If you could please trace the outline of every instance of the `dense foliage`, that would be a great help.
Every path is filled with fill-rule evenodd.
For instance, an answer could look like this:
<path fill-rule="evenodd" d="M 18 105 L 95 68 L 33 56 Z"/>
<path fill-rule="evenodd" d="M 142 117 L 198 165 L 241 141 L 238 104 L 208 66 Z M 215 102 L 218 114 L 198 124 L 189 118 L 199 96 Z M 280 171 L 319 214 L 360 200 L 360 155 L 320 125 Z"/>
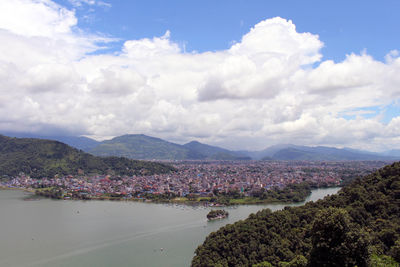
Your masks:
<path fill-rule="evenodd" d="M 262 191 L 258 197 L 262 200 L 266 200 L 266 202 L 301 202 L 305 200 L 307 196 L 311 195 L 311 187 L 309 183 L 305 182 L 298 184 L 290 184 L 282 188 L 272 188 L 272 190 Z"/>
<path fill-rule="evenodd" d="M 246 196 L 241 192 L 237 189 L 231 189 L 226 192 L 217 190 L 218 189 L 213 190 L 213 196 L 205 197 L 199 197 L 195 194 L 192 193 L 187 195 L 186 198 L 190 201 L 195 201 L 208 202 L 223 205 L 251 204 L 273 203 L 274 202 L 283 203 L 300 202 L 304 201 L 311 193 L 312 186 L 308 182 L 304 182 L 299 184 L 290 184 L 282 188 L 277 187 L 273 187 L 268 190 L 261 188 L 252 192 L 250 196 Z"/>
<path fill-rule="evenodd" d="M 272 212 L 268 209 L 250 215 L 248 219 L 228 225 L 210 234 L 202 245 L 197 248 L 196 255 L 193 259 L 192 266 L 317 266 L 364 266 L 378 262 L 400 261 L 400 163 L 395 163 L 381 169 L 370 175 L 355 180 L 340 190 L 338 194 L 295 208 L 288 207 L 280 211 Z"/>
<path fill-rule="evenodd" d="M 218 219 L 220 218 L 224 218 L 230 215 L 229 214 L 227 211 L 223 210 L 211 210 L 207 215 L 207 219 L 210 220 Z"/>
<path fill-rule="evenodd" d="M 53 177 L 56 175 L 68 175 L 98 173 L 99 174 L 112 173 L 118 175 L 132 175 L 143 174 L 164 173 L 174 170 L 174 168 L 164 164 L 149 162 L 130 160 L 125 158 L 113 157 L 109 157 L 101 158 L 88 154 L 57 141 L 27 138 L 11 138 L 0 135 L 0 176 L 15 176 L 22 172 L 34 178 Z"/>

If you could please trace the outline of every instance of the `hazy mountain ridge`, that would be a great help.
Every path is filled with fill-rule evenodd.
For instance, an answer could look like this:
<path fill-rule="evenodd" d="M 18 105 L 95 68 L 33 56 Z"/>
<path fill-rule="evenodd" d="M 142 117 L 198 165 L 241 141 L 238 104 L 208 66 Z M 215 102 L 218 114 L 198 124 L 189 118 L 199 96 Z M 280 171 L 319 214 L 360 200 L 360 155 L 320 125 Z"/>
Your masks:
<path fill-rule="evenodd" d="M 384 153 L 385 155 L 390 156 L 400 157 L 400 149 L 391 149 L 393 150 L 385 151 Z"/>
<path fill-rule="evenodd" d="M 393 156 L 388 156 L 384 154 L 345 148 L 339 149 L 339 148 L 319 146 L 313 147 L 302 146 L 288 145 L 288 146 L 277 151 L 273 155 L 268 154 L 264 157 L 280 160 L 310 160 L 314 161 L 323 160 L 331 161 L 352 160 L 394 160 L 400 158 Z"/>
<path fill-rule="evenodd" d="M 193 141 L 183 145 L 176 144 L 162 139 L 144 135 L 142 134 L 133 134 L 129 135 L 123 135 L 103 142 L 88 152 L 100 156 L 122 156 L 134 159 L 176 160 L 201 160 L 206 159 L 227 160 L 251 159 L 247 157 L 225 149 L 208 145 L 202 144 L 196 141 Z"/>
<path fill-rule="evenodd" d="M 222 148 L 201 143 L 197 141 L 192 141 L 190 142 L 183 145 L 183 146 L 188 148 L 189 149 L 205 156 L 206 158 L 218 160 L 249 160 L 252 158 L 240 152 L 231 151 L 227 149 Z"/>
<path fill-rule="evenodd" d="M 10 134 L 10 136 L 23 137 L 32 137 L 44 139 L 51 139 L 59 141 L 98 156 L 116 156 L 134 159 L 169 160 L 266 160 L 301 160 L 320 161 L 363 160 L 396 160 L 400 159 L 400 150 L 392 150 L 380 153 L 348 148 L 340 148 L 321 146 L 302 146 L 290 144 L 282 144 L 274 145 L 258 151 L 233 151 L 216 146 L 201 143 L 197 141 L 192 141 L 182 145 L 167 141 L 162 139 L 141 134 L 130 134 L 116 137 L 112 139 L 99 142 L 86 137 L 62 136 L 40 136 L 32 134 L 20 134 Z"/>
<path fill-rule="evenodd" d="M 317 146 L 313 147 L 309 146 L 300 146 L 289 144 L 282 144 L 274 145 L 260 151 L 233 151 L 219 147 L 201 143 L 197 141 L 192 141 L 183 145 L 180 145 L 157 138 L 144 135 L 124 135 L 102 143 L 98 146 L 88 152 L 105 157 L 110 155 L 119 156 L 124 156 L 135 159 L 185 160 L 200 160 L 204 159 L 215 160 L 289 160 L 330 161 L 353 160 L 395 160 L 400 158 L 400 156 L 396 156 L 366 151 L 344 148 L 341 149 L 333 147 Z"/>

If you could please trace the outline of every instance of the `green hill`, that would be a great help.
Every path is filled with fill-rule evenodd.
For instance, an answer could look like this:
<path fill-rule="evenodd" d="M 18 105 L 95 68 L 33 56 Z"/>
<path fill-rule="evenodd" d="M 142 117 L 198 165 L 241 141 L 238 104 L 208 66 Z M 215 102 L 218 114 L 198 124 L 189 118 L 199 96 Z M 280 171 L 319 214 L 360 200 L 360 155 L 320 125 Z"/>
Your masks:
<path fill-rule="evenodd" d="M 400 262 L 400 163 L 395 163 L 381 169 L 370 175 L 355 180 L 340 190 L 338 194 L 294 208 L 287 207 L 280 211 L 272 212 L 268 209 L 250 215 L 247 219 L 224 227 L 208 236 L 202 245 L 197 248 L 195 256 L 192 261 L 192 266 L 325 266 L 400 266 L 395 261 Z"/>
<path fill-rule="evenodd" d="M 3 132 L 3 135 L 10 137 L 25 138 L 31 138 L 40 139 L 53 140 L 61 142 L 66 144 L 72 147 L 82 150 L 86 152 L 100 144 L 101 143 L 97 141 L 87 137 L 81 136 L 75 136 L 53 135 L 44 135 L 31 133 L 27 133 L 21 132 L 22 133 L 14 132 Z"/>
<path fill-rule="evenodd" d="M 133 159 L 147 159 L 170 160 L 197 159 L 202 159 L 205 157 L 182 146 L 161 139 L 140 134 L 134 135 L 125 135 L 113 138 L 113 139 L 105 141 L 90 151 L 93 154 L 99 156 L 121 156 Z"/>
<path fill-rule="evenodd" d="M 104 141 L 99 145 L 89 151 L 91 153 L 98 156 L 121 156 L 133 159 L 146 159 L 169 160 L 200 160 L 204 159 L 219 160 L 248 160 L 251 158 L 242 154 L 225 149 L 200 143 L 195 140 L 184 145 L 181 145 L 166 141 L 159 138 L 152 137 L 141 134 L 133 134 L 116 137 L 110 140 Z"/>
<path fill-rule="evenodd" d="M 14 176 L 22 172 L 35 178 L 46 177 L 52 177 L 57 174 L 61 175 L 76 174 L 84 172 L 85 174 L 92 173 L 97 173 L 102 174 L 110 172 L 121 175 L 131 175 L 145 173 L 149 174 L 156 173 L 164 173 L 174 170 L 174 168 L 164 164 L 149 162 L 130 160 L 125 158 L 111 157 L 97 157 L 71 147 L 61 142 L 41 139 L 25 138 L 11 138 L 0 135 L 0 176 Z"/>

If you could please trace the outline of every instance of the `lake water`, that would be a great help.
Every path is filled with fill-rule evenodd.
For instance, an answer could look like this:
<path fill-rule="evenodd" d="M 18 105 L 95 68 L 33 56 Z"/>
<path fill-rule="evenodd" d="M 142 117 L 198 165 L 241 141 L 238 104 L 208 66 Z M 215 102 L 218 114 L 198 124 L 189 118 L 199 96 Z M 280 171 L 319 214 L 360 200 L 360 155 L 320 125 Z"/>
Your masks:
<path fill-rule="evenodd" d="M 282 209 L 285 205 L 278 204 L 262 205 L 250 205 L 227 207 L 229 218 L 222 220 L 207 222 L 206 215 L 211 208 L 166 204 L 154 204 L 134 202 L 92 201 L 73 201 L 42 199 L 35 201 L 23 201 L 28 193 L 20 191 L 8 190 L 0 190 L 0 265 L 9 267 L 18 266 L 72 266 L 76 267 L 85 266 L 108 266 L 169 267 L 189 266 L 195 249 L 201 244 L 209 233 L 217 230 L 223 225 L 247 218 L 249 214 L 267 208 L 274 210 Z M 340 188 L 315 189 L 307 201 L 320 199 L 327 195 L 336 193 Z"/>

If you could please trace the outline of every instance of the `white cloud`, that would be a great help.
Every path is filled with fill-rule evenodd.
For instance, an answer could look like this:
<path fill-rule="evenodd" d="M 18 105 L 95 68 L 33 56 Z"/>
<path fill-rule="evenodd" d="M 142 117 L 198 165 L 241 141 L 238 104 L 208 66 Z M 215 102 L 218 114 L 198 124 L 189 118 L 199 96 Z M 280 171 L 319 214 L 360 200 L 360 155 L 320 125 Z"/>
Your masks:
<path fill-rule="evenodd" d="M 74 14 L 74 12 L 64 8 L 48 0 L 38 0 L 34 1 L 24 0 L 18 0 L 14 1 L 0 1 L 0 8 L 1 12 L 0 21 L 0 28 L 1 28 L 15 34 L 22 35 L 26 37 L 52 37 L 63 34 L 67 34 L 71 32 L 71 28 L 77 24 L 77 20 Z"/>
<path fill-rule="evenodd" d="M 344 62 L 320 61 L 322 44 L 317 35 L 309 33 L 298 33 L 293 22 L 280 18 L 267 19 L 254 26 L 240 41 L 223 51 L 198 53 L 187 53 L 171 39 L 169 30 L 164 36 L 126 41 L 118 54 L 89 54 L 99 48 L 97 43 L 111 41 L 101 36 L 86 34 L 77 27 L 77 20 L 74 12 L 47 0 L 17 0 L 0 2 L 0 50 L 8 52 L 0 54 L 0 131 L 57 131 L 63 129 L 71 133 L 99 136 L 113 136 L 128 133 L 143 133 L 181 142 L 193 139 L 234 148 L 260 149 L 275 143 L 317 144 L 362 147 L 370 149 L 382 149 L 386 147 L 400 147 L 400 117 L 396 117 L 388 124 L 383 123 L 379 115 L 367 118 L 359 111 L 352 120 L 341 118 L 342 114 L 349 114 L 363 108 L 385 106 L 400 98 L 400 59 L 395 51 L 389 52 L 385 62 L 376 61 L 366 53 L 348 55 Z M 100 1 L 72 1 L 76 4 L 101 5 Z M 16 10 L 14 17 L 6 15 Z M 319 62 L 319 67 L 311 67 Z"/>
<path fill-rule="evenodd" d="M 95 5 L 110 8 L 112 5 L 109 3 L 104 1 L 90 0 L 69 0 L 70 3 L 75 7 L 80 7 L 84 5 L 85 4 L 91 6 Z"/>

